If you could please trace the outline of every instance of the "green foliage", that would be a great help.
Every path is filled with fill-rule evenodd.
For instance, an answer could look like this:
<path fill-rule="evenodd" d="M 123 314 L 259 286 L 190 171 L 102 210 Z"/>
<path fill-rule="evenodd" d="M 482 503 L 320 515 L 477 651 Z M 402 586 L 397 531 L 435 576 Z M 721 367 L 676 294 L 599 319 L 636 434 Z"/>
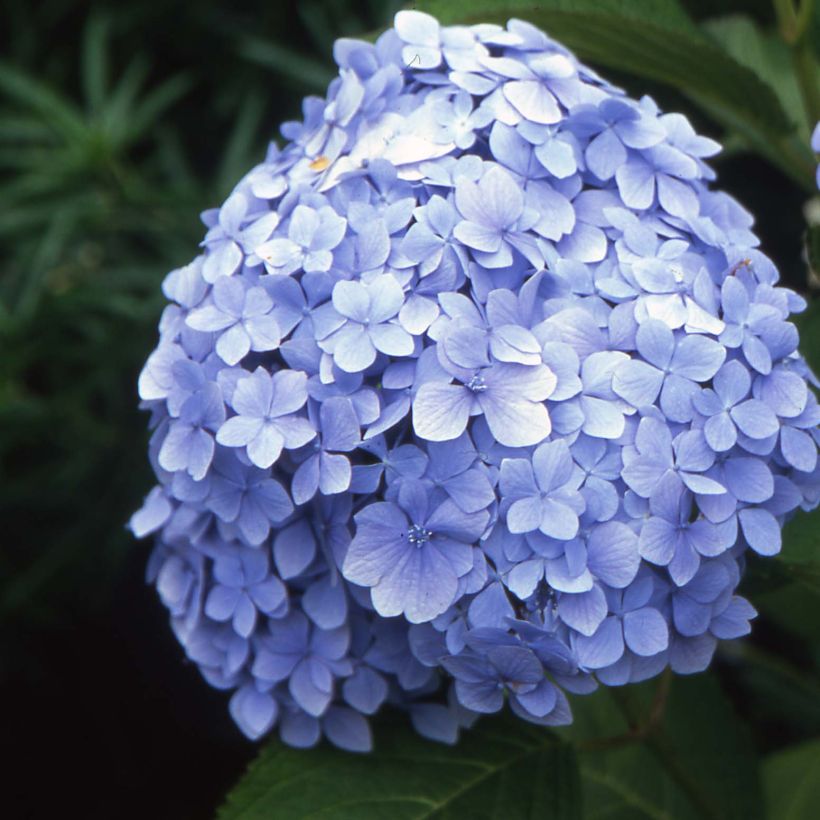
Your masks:
<path fill-rule="evenodd" d="M 590 697 L 572 701 L 577 723 L 570 732 L 577 740 L 582 776 L 585 820 L 596 818 L 708 818 L 755 820 L 763 817 L 757 762 L 749 743 L 748 729 L 741 723 L 716 681 L 707 675 L 694 678 L 663 679 L 658 683 L 633 687 L 627 690 L 601 691 Z"/>
<path fill-rule="evenodd" d="M 763 774 L 768 808 L 771 816 L 784 820 L 811 820 L 816 816 L 818 804 L 820 804 L 820 741 L 814 741 L 788 748 L 767 757 L 763 765 Z"/>
<path fill-rule="evenodd" d="M 703 27 L 733 59 L 755 73 L 772 93 L 776 93 L 790 123 L 794 125 L 801 140 L 807 143 L 814 125 L 805 107 L 798 79 L 793 70 L 790 48 L 774 30 L 767 30 L 748 17 L 741 15 L 713 18 L 704 22 Z M 820 64 L 815 64 L 814 69 L 815 82 L 820 85 Z"/>
<path fill-rule="evenodd" d="M 265 748 L 219 813 L 220 820 L 251 820 L 275 817 L 279 820 L 300 820 L 307 817 L 340 820 L 461 820 L 534 820 L 538 818 L 561 820 L 581 820 L 578 771 L 572 747 L 547 730 L 522 723 L 510 717 L 482 720 L 477 727 L 465 734 L 457 746 L 449 747 L 421 739 L 404 721 L 382 719 L 376 741 L 378 752 L 371 756 L 355 755 L 325 746 L 313 751 L 296 750 L 274 742 Z"/>
<path fill-rule="evenodd" d="M 0 235 L 13 235 L 18 243 L 31 243 L 30 254 L 17 247 L 21 264 L 3 280 L 0 298 L 6 310 L 27 313 L 34 308 L 39 290 L 39 277 L 30 270 L 44 271 L 65 257 L 71 238 L 105 222 L 110 226 L 111 208 L 123 207 L 125 220 L 117 228 L 141 237 L 147 227 L 135 210 L 155 204 L 149 181 L 128 164 L 128 154 L 154 128 L 162 114 L 182 96 L 188 83 L 181 74 L 142 94 L 148 64 L 140 57 L 135 57 L 109 92 L 107 87 L 105 27 L 95 18 L 87 26 L 83 54 L 84 104 L 78 104 L 28 74 L 0 62 L 0 90 L 13 114 L 0 125 L 0 165 L 9 179 L 0 185 L 0 195 L 5 206 L 5 218 L 0 221 Z"/>

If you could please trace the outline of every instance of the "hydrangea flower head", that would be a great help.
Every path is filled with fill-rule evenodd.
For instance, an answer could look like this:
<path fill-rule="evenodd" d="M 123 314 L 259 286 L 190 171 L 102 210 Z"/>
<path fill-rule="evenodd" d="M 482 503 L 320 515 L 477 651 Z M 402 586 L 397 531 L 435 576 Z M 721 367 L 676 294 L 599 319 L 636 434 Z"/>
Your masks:
<path fill-rule="evenodd" d="M 282 126 L 286 142 L 243 178 L 221 208 L 203 215 L 208 228 L 199 257 L 167 277 L 159 343 L 140 376 L 139 394 L 152 415 L 151 459 L 159 482 L 130 522 L 135 535 L 157 538 L 148 570 L 185 652 L 212 685 L 232 692 L 229 710 L 243 732 L 255 739 L 276 728 L 287 744 L 310 747 L 323 735 L 344 748 L 363 751 L 371 745 L 367 720 L 385 701 L 408 710 L 419 732 L 450 743 L 476 716 L 508 706 L 523 719 L 550 726 L 572 720 L 567 695 L 653 677 L 667 667 L 685 674 L 706 668 L 718 641 L 746 634 L 755 609 L 736 593 L 748 552 L 776 554 L 785 519 L 820 502 L 817 450 L 820 411 L 789 315 L 806 307 L 803 298 L 777 285 L 777 270 L 758 248 L 748 212 L 710 184 L 715 177 L 705 160 L 720 148 L 647 98 L 632 100 L 527 22 L 445 28 L 423 12 L 403 11 L 375 44 L 343 39 L 334 46 L 339 72 L 324 99 L 306 98 L 303 121 Z"/>

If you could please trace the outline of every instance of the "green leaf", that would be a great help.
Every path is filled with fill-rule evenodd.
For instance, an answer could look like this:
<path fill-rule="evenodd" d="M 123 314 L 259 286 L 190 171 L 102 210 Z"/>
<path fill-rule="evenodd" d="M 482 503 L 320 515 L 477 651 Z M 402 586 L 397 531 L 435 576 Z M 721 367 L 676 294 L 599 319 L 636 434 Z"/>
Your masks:
<path fill-rule="evenodd" d="M 705 675 L 672 678 L 667 698 L 659 701 L 657 695 L 665 684 L 657 682 L 618 689 L 606 689 L 571 701 L 576 723 L 564 731 L 579 742 L 585 820 L 601 817 L 610 820 L 691 820 L 754 820 L 762 817 L 760 782 L 747 728 L 741 723 L 713 676 Z M 642 725 L 654 709 L 663 714 L 653 729 L 647 732 L 644 741 L 617 743 L 632 728 Z M 600 739 L 610 736 L 610 743 Z"/>
<path fill-rule="evenodd" d="M 82 116 L 73 104 L 36 78 L 32 77 L 12 66 L 0 63 L 0 95 L 5 95 L 20 106 L 37 114 L 51 127 L 68 141 L 82 141 L 87 132 Z"/>
<path fill-rule="evenodd" d="M 799 84 L 794 70 L 790 48 L 776 32 L 765 31 L 750 18 L 744 15 L 733 15 L 705 21 L 703 27 L 734 59 L 754 72 L 778 97 L 791 122 L 797 125 L 801 138 L 808 142 L 814 123 L 808 120 Z M 817 83 L 820 84 L 820 66 L 816 70 Z"/>
<path fill-rule="evenodd" d="M 265 110 L 265 101 L 263 96 L 250 92 L 240 102 L 234 124 L 227 142 L 215 177 L 218 189 L 226 194 L 232 189 L 236 179 L 243 175 L 248 166 L 252 164 L 257 135 Z"/>
<path fill-rule="evenodd" d="M 820 803 L 820 740 L 814 740 L 807 743 L 785 749 L 768 756 L 763 763 L 763 776 L 767 806 L 769 811 L 769 816 L 778 820 L 814 820 L 817 816 Z"/>
<path fill-rule="evenodd" d="M 87 106 L 90 112 L 98 112 L 102 107 L 105 100 L 109 77 L 108 66 L 108 20 L 98 15 L 94 15 L 89 20 L 84 29 L 81 67 L 82 71 L 83 91 Z"/>
<path fill-rule="evenodd" d="M 239 53 L 243 58 L 271 69 L 275 72 L 315 92 L 324 93 L 334 74 L 330 65 L 292 50 L 283 45 L 256 37 L 249 37 L 240 42 Z"/>
<path fill-rule="evenodd" d="M 820 507 L 810 513 L 798 511 L 794 518 L 788 522 L 783 531 L 783 548 L 779 557 L 781 561 L 794 565 L 815 564 L 818 570 L 817 586 L 820 591 Z"/>
<path fill-rule="evenodd" d="M 667 767 L 683 786 L 685 777 L 688 788 L 702 796 L 699 802 L 705 815 L 723 819 L 751 820 L 763 816 L 760 784 L 757 763 L 748 728 L 740 719 L 714 676 L 705 674 L 697 676 L 677 678 L 672 688 L 666 714 L 667 719 L 657 741 L 649 743 L 653 750 L 667 762 Z"/>
<path fill-rule="evenodd" d="M 810 608 L 790 614 L 781 606 L 775 609 L 754 599 L 759 607 L 769 633 L 776 630 L 785 645 L 789 645 L 791 658 L 780 652 L 770 651 L 750 640 L 724 642 L 719 648 L 719 653 L 739 675 L 739 685 L 733 688 L 733 694 L 741 699 L 747 712 L 756 716 L 755 730 L 759 737 L 786 736 L 802 737 L 820 732 L 820 682 L 813 668 L 810 646 L 817 634 L 817 623 L 806 625 L 805 612 L 817 611 L 817 600 L 808 601 L 801 587 L 794 587 L 784 595 L 773 595 L 781 601 L 798 598 L 803 605 L 810 604 Z M 769 727 L 777 729 L 771 735 Z"/>
<path fill-rule="evenodd" d="M 294 820 L 326 818 L 330 820 L 422 820 L 544 820 L 581 818 L 578 771 L 572 747 L 547 730 L 508 716 L 481 720 L 474 729 L 464 733 L 457 746 L 450 747 L 427 741 L 416 735 L 404 721 L 381 721 L 376 733 L 375 750 L 372 755 L 357 755 L 324 745 L 311 751 L 291 749 L 276 741 L 265 747 L 218 814 L 219 820 L 250 820 L 266 818 Z"/>
<path fill-rule="evenodd" d="M 542 28 L 577 53 L 580 58 L 601 67 L 615 69 L 673 86 L 689 97 L 710 116 L 724 126 L 742 135 L 748 144 L 790 175 L 807 190 L 813 189 L 814 162 L 808 144 L 797 135 L 790 119 L 773 89 L 752 70 L 735 59 L 692 22 L 677 0 L 528 0 L 475 0 L 468 5 L 448 0 L 426 0 L 417 5 L 446 23 L 505 22 L 511 17 L 520 17 Z"/>
<path fill-rule="evenodd" d="M 800 351 L 806 358 L 810 365 L 816 372 L 820 372 L 820 298 L 815 298 L 804 312 L 795 316 L 793 320 L 797 326 L 800 336 Z"/>
<path fill-rule="evenodd" d="M 130 114 L 130 124 L 128 130 L 128 136 L 129 142 L 134 142 L 141 138 L 156 122 L 166 110 L 175 104 L 190 88 L 192 84 L 191 78 L 183 73 L 171 77 L 146 94 L 142 99 L 136 102 Z"/>

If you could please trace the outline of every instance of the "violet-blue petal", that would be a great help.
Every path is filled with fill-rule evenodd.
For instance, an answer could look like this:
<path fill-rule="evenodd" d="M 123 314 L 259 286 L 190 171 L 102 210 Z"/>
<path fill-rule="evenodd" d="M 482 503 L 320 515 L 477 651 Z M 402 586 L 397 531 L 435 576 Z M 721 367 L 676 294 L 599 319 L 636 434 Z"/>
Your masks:
<path fill-rule="evenodd" d="M 640 656 L 651 656 L 666 649 L 668 644 L 668 629 L 666 621 L 659 611 L 651 607 L 647 607 L 625 613 L 623 622 L 624 638 L 628 648 Z"/>

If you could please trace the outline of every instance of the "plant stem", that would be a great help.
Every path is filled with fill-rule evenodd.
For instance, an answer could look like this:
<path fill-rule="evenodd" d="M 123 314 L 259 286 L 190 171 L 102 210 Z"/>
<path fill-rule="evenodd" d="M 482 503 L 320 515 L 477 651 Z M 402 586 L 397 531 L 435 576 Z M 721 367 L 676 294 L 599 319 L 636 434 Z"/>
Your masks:
<path fill-rule="evenodd" d="M 777 19 L 778 25 L 781 35 L 786 42 L 791 45 L 797 40 L 797 33 L 798 15 L 795 9 L 793 0 L 773 0 L 773 4 Z"/>
<path fill-rule="evenodd" d="M 621 734 L 607 737 L 591 739 L 577 743 L 579 751 L 602 751 L 613 748 L 617 748 L 634 743 L 645 741 L 661 727 L 672 680 L 671 670 L 666 669 L 660 678 L 650 709 L 644 719 L 633 720 L 629 714 L 625 712 L 629 725 L 629 730 Z"/>
<path fill-rule="evenodd" d="M 646 719 L 642 721 L 635 719 L 627 701 L 616 689 L 611 692 L 630 726 L 630 731 L 625 735 L 630 736 L 630 742 L 641 741 L 657 757 L 669 776 L 678 786 L 703 820 L 720 820 L 721 816 L 707 796 L 703 794 L 696 779 L 683 766 L 674 748 L 662 731 L 663 720 L 673 676 L 671 669 L 667 668 L 661 677 Z"/>
<path fill-rule="evenodd" d="M 801 0 L 797 9 L 793 0 L 773 0 L 774 7 L 781 36 L 790 48 L 792 61 L 810 128 L 820 119 L 820 84 L 818 80 L 817 64 L 807 36 L 812 16 L 814 0 Z"/>
<path fill-rule="evenodd" d="M 818 79 L 817 63 L 807 38 L 803 38 L 799 46 L 795 47 L 792 53 L 794 67 L 805 109 L 808 115 L 810 132 L 816 122 L 820 121 L 820 83 Z"/>

